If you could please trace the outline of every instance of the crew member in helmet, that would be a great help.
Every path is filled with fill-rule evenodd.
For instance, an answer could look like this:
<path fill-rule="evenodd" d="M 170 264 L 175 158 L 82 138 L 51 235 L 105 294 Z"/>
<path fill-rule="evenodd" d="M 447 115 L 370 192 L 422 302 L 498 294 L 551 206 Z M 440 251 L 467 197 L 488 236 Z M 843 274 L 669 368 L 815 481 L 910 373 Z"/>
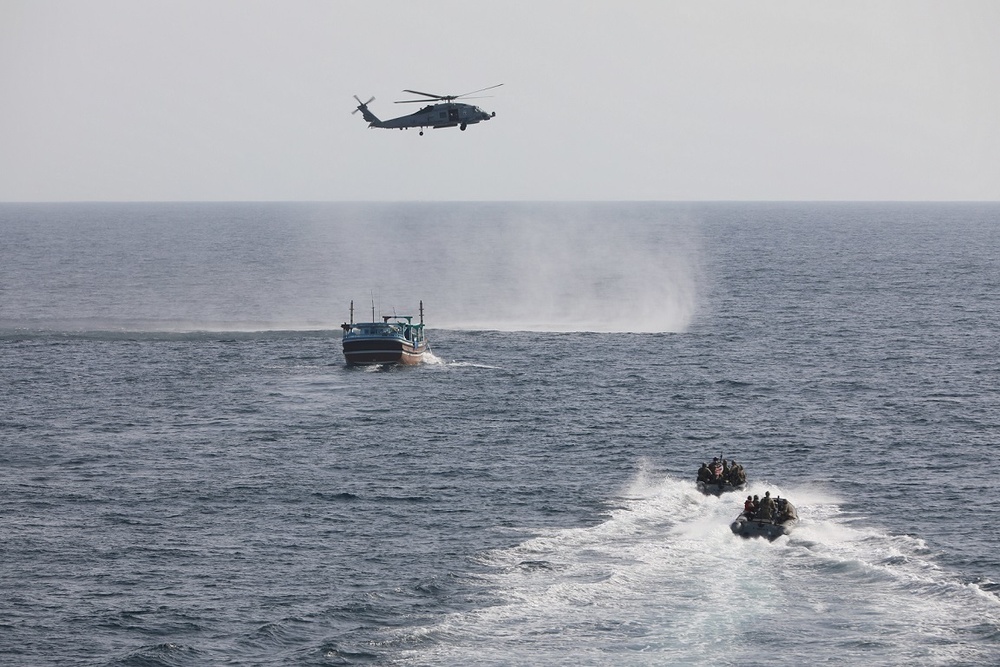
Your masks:
<path fill-rule="evenodd" d="M 770 520 L 775 513 L 775 504 L 774 499 L 771 498 L 769 490 L 767 491 L 764 497 L 760 502 L 760 518 Z"/>

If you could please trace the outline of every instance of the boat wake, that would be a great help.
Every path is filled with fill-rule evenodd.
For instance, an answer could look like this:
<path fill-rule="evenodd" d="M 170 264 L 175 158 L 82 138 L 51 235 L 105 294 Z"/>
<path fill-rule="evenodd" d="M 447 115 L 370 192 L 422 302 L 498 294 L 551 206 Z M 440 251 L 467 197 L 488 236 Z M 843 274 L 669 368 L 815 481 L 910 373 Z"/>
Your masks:
<path fill-rule="evenodd" d="M 485 581 L 495 594 L 496 605 L 450 616 L 431 631 L 434 645 L 408 657 L 433 664 L 648 664 L 657 658 L 683 664 L 715 664 L 722 645 L 728 664 L 804 664 L 821 651 L 833 651 L 850 664 L 895 664 L 909 660 L 925 663 L 990 661 L 1000 655 L 1000 600 L 935 564 L 933 552 L 918 538 L 892 535 L 875 528 L 857 526 L 823 490 L 793 488 L 786 491 L 799 509 L 800 524 L 792 534 L 773 541 L 740 539 L 728 527 L 742 506 L 742 498 L 704 496 L 692 482 L 639 475 L 618 499 L 605 521 L 593 527 L 549 530 L 513 547 L 481 554 L 481 563 L 491 571 Z M 748 492 L 786 495 L 785 489 L 757 484 Z"/>
<path fill-rule="evenodd" d="M 464 362 L 454 361 L 447 363 L 447 366 L 451 368 L 468 368 L 494 370 L 501 370 L 501 368 L 497 366 L 486 364 L 471 362 Z"/>

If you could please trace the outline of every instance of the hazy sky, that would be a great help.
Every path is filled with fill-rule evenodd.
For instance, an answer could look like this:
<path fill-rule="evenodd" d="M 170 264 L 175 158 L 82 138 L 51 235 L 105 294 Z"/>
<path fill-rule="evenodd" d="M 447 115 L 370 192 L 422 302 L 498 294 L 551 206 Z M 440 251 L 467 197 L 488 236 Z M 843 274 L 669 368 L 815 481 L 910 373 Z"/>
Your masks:
<path fill-rule="evenodd" d="M 0 0 L 0 201 L 189 200 L 1000 200 L 1000 3 L 993 0 L 786 0 L 666 0 L 326 1 L 168 0 Z M 376 97 L 371 109 L 383 119 L 415 111 L 417 105 L 396 105 L 405 88 L 455 95 L 501 82 L 493 97 L 474 101 L 497 117 L 466 130 L 368 130 L 351 96 Z"/>

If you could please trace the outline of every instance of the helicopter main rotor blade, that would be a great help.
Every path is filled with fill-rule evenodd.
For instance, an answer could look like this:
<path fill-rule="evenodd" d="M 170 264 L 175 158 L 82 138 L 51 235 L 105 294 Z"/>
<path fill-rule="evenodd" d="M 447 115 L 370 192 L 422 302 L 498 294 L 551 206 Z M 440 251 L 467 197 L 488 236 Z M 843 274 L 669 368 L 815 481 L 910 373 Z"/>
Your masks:
<path fill-rule="evenodd" d="M 491 86 L 459 95 L 452 97 L 455 98 L 466 97 L 466 96 L 492 89 L 502 86 L 502 83 Z"/>
<path fill-rule="evenodd" d="M 426 103 L 436 101 L 451 102 L 460 98 L 466 98 L 471 95 L 493 89 L 501 86 L 505 84 L 498 84 L 459 95 L 438 95 L 404 88 L 404 92 L 420 95 L 430 99 L 424 100 L 407 100 L 397 101 L 394 103 Z M 484 97 L 491 97 L 489 96 L 481 96 Z"/>
<path fill-rule="evenodd" d="M 443 96 L 435 94 L 431 94 L 423 92 L 412 90 L 405 89 L 403 92 L 407 92 L 412 94 L 416 94 L 432 98 L 439 99 L 445 99 L 449 96 Z"/>

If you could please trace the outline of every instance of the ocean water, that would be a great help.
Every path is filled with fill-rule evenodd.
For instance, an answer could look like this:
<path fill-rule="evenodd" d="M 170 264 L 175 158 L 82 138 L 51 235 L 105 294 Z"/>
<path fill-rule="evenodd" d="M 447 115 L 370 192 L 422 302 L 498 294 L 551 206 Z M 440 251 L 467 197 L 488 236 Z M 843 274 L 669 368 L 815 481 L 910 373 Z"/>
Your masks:
<path fill-rule="evenodd" d="M 0 204 L 0 663 L 12 665 L 978 665 L 1000 664 L 1000 541 L 995 523 L 998 485 L 993 474 L 1000 434 L 1000 204 Z M 419 368 L 346 368 L 338 336 L 354 300 L 356 320 L 378 313 L 414 314 L 423 299 L 433 355 Z M 742 506 L 742 496 L 705 497 L 694 490 L 698 464 L 719 454 L 744 463 L 754 493 L 775 492 L 795 502 L 802 519 L 792 534 L 772 542 L 738 539 L 727 528 Z"/>

